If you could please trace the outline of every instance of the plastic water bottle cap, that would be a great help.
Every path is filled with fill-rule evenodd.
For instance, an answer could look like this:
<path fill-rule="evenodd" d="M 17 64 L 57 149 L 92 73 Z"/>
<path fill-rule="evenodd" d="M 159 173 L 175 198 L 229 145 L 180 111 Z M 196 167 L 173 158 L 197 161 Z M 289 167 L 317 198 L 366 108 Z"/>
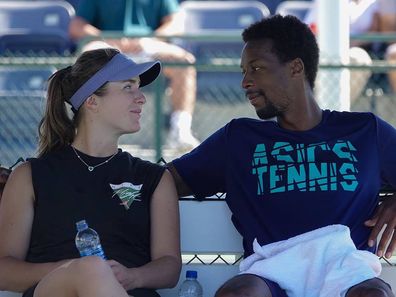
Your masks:
<path fill-rule="evenodd" d="M 197 276 L 197 271 L 189 270 L 187 271 L 186 272 L 186 278 L 195 278 L 196 280 Z"/>
<path fill-rule="evenodd" d="M 84 230 L 88 228 L 88 225 L 85 220 L 80 220 L 82 221 L 78 221 L 76 224 L 77 230 L 79 231 Z"/>

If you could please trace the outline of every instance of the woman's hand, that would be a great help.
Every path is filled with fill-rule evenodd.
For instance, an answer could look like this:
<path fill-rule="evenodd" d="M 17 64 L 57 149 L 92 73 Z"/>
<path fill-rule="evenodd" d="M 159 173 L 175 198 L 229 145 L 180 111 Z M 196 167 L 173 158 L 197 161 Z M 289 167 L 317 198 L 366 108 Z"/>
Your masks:
<path fill-rule="evenodd" d="M 123 287 L 127 291 L 138 287 L 137 280 L 136 269 L 132 268 L 128 268 L 118 262 L 114 260 L 108 260 L 107 262 L 110 266 L 116 278 Z"/>

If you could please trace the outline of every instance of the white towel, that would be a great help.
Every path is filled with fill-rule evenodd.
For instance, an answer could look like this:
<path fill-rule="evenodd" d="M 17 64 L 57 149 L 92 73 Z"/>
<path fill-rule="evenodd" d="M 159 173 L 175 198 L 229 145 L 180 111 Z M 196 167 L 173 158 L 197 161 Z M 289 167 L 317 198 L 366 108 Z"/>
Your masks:
<path fill-rule="evenodd" d="M 350 287 L 368 279 L 378 276 L 381 271 L 381 265 L 377 256 L 367 251 L 357 250 L 350 236 L 349 228 L 342 225 L 330 225 L 297 236 L 289 239 L 262 246 L 261 247 L 255 239 L 253 245 L 254 254 L 240 262 L 240 274 L 248 273 L 257 275 L 276 282 L 285 290 L 289 297 L 344 297 Z"/>

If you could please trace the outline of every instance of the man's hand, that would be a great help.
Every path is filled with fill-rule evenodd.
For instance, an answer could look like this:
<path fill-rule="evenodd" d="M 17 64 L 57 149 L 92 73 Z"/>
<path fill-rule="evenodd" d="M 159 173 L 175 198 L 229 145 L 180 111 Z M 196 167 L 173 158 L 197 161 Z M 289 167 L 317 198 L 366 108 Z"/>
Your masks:
<path fill-rule="evenodd" d="M 3 167 L 0 167 L 0 201 L 1 199 L 2 193 L 9 176 L 11 172 L 11 170 Z"/>
<path fill-rule="evenodd" d="M 371 247 L 375 245 L 375 242 L 381 230 L 385 227 L 378 245 L 377 255 L 381 257 L 385 255 L 386 258 L 390 258 L 395 250 L 396 246 L 396 197 L 394 193 L 392 196 L 386 198 L 378 207 L 373 217 L 365 222 L 365 225 L 369 227 L 373 227 L 372 231 L 369 237 L 368 245 Z M 384 254 L 385 248 L 386 252 Z"/>

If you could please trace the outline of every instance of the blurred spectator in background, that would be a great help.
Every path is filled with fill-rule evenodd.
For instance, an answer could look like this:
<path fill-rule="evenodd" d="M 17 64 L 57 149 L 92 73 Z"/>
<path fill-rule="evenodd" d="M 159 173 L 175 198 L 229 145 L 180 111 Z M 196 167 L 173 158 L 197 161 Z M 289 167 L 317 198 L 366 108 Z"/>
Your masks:
<path fill-rule="evenodd" d="M 182 27 L 175 23 L 176 16 L 179 6 L 177 0 L 147 0 L 143 1 L 131 0 L 80 0 L 76 13 L 76 17 L 71 21 L 69 32 L 72 39 L 78 41 L 85 37 L 99 37 L 103 31 L 118 31 L 135 38 L 122 37 L 118 39 L 112 38 L 102 40 L 111 45 L 130 55 L 135 59 L 157 59 L 164 61 L 193 64 L 195 60 L 194 56 L 180 47 L 166 42 L 154 37 L 150 38 L 144 37 L 138 38 L 134 37 L 153 34 L 161 36 L 168 35 L 175 35 L 181 33 Z M 169 147 L 183 151 L 192 149 L 200 143 L 192 134 L 191 128 L 192 118 L 196 97 L 196 69 L 192 67 L 164 67 L 164 75 L 170 79 L 171 102 L 173 110 L 170 117 L 170 130 L 167 141 Z M 102 42 L 94 42 L 86 44 L 85 49 L 92 49 L 104 46 Z"/>
<path fill-rule="evenodd" d="M 379 4 L 378 23 L 379 31 L 385 33 L 392 33 L 390 32 L 396 33 L 396 0 L 378 0 Z M 388 62 L 392 63 L 396 63 L 396 42 L 388 46 L 385 52 L 385 58 Z M 396 71 L 389 71 L 388 74 L 389 81 L 393 92 L 396 92 Z"/>
<path fill-rule="evenodd" d="M 350 8 L 351 22 L 350 34 L 352 37 L 360 34 L 369 33 L 377 33 L 395 31 L 396 27 L 395 25 L 396 21 L 396 0 L 353 0 Z M 386 50 L 388 45 L 386 42 L 368 41 L 364 42 L 357 40 L 352 40 L 350 45 L 364 47 L 373 59 L 384 59 Z"/>
<path fill-rule="evenodd" d="M 349 9 L 350 15 L 350 35 L 352 36 L 367 33 L 387 33 L 396 32 L 396 0 L 350 0 L 350 5 Z M 364 42 L 356 40 L 351 40 L 350 59 L 352 63 L 363 64 L 372 64 L 372 59 L 385 59 L 391 63 L 396 63 L 396 43 L 390 45 L 386 42 Z M 371 74 L 369 71 L 357 71 L 355 70 L 351 72 L 351 103 L 359 96 Z M 396 92 L 396 71 L 388 71 L 389 82 L 393 92 Z M 312 25 L 312 15 L 308 15 L 305 21 Z M 313 10 L 317 9 L 314 6 Z"/>
<path fill-rule="evenodd" d="M 376 31 L 376 16 L 378 9 L 378 5 L 377 0 L 349 0 L 350 36 Z M 350 96 L 351 104 L 360 96 L 366 85 L 371 75 L 371 70 L 351 70 L 350 75 Z M 356 41 L 352 41 L 350 45 L 349 56 L 351 64 L 366 65 L 372 64 L 372 59 L 367 50 L 369 46 L 367 44 Z M 308 12 L 304 21 L 317 33 L 317 20 L 318 0 L 315 1 L 310 12 Z"/>

